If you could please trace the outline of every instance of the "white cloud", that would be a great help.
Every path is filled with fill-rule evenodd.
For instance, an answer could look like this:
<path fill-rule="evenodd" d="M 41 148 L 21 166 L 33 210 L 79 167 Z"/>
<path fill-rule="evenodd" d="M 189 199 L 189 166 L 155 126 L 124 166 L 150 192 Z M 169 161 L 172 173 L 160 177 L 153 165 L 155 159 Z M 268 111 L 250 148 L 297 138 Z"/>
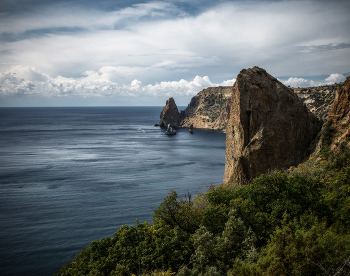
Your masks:
<path fill-rule="evenodd" d="M 224 81 L 219 85 L 222 86 L 233 86 L 234 82 L 235 84 L 236 79 L 234 77 L 233 79 Z"/>
<path fill-rule="evenodd" d="M 348 63 L 344 56 L 350 53 L 350 48 L 334 50 L 329 52 L 342 52 L 341 57 L 330 54 L 314 57 L 315 53 L 300 53 L 300 47 L 345 43 L 349 43 L 349 29 L 348 4 L 336 5 L 322 1 L 283 1 L 279 2 L 237 1 L 220 4 L 195 16 L 186 15 L 173 4 L 163 1 L 154 1 L 114 11 L 95 11 L 84 8 L 80 9 L 63 6 L 50 6 L 39 13 L 27 14 L 20 17 L 8 16 L 0 20 L 0 29 L 2 33 L 11 33 L 18 36 L 18 40 L 0 44 L 0 60 L 6 60 L 7 65 L 2 65 L 3 72 L 15 64 L 24 64 L 33 66 L 50 75 L 64 75 L 75 74 L 88 70 L 97 71 L 105 66 L 133 69 L 128 72 L 124 70 L 124 76 L 116 78 L 116 82 L 130 83 L 136 76 L 142 76 L 142 82 L 161 82 L 162 78 L 170 80 L 175 71 L 177 78 L 188 78 L 188 70 L 194 75 L 209 75 L 215 78 L 227 72 L 237 74 L 241 69 L 257 65 L 263 67 L 275 75 L 297 75 L 300 70 L 304 75 L 321 74 L 327 70 L 348 72 Z M 73 33 L 56 31 L 54 29 L 71 28 Z M 46 33 L 39 33 L 43 26 L 48 29 Z M 31 37 L 21 36 L 32 32 L 36 34 Z"/>
<path fill-rule="evenodd" d="M 333 73 L 328 77 L 323 80 L 320 81 L 316 81 L 308 79 L 293 77 L 291 77 L 287 80 L 280 80 L 282 83 L 288 86 L 295 87 L 309 87 L 326 85 L 330 85 L 332 84 L 341 82 L 345 80 L 346 78 L 343 74 Z"/>
<path fill-rule="evenodd" d="M 302 87 L 310 85 L 310 81 L 306 79 L 302 78 L 292 77 L 291 76 L 288 80 L 282 81 L 282 83 L 288 86 L 295 87 Z"/>
<path fill-rule="evenodd" d="M 40 96 L 51 97 L 80 96 L 84 97 L 101 96 L 105 97 L 114 96 L 126 96 L 133 97 L 141 95 L 158 96 L 174 96 L 195 95 L 204 88 L 222 85 L 232 85 L 236 79 L 226 80 L 220 84 L 212 83 L 208 76 L 201 77 L 197 76 L 191 81 L 184 80 L 163 82 L 153 84 L 143 85 L 141 81 L 135 79 L 129 84 L 124 84 L 120 85 L 112 80 L 115 76 L 107 73 L 112 72 L 118 72 L 118 68 L 107 67 L 102 68 L 98 71 L 88 71 L 84 72 L 84 77 L 76 78 L 68 78 L 60 76 L 54 77 L 41 73 L 34 68 L 26 66 L 16 66 L 4 73 L 0 73 L 0 96 L 36 95 Z"/>
<path fill-rule="evenodd" d="M 11 73 L 17 77 L 17 78 L 32 81 L 42 81 L 47 80 L 48 76 L 47 75 L 37 71 L 34 67 L 18 65 L 11 68 Z"/>
<path fill-rule="evenodd" d="M 324 80 L 330 83 L 335 83 L 340 82 L 345 80 L 345 76 L 341 74 L 336 73 L 332 74 Z"/>
<path fill-rule="evenodd" d="M 19 15 L 9 13 L 0 18 L 0 67 L 1 95 L 37 95 L 62 97 L 70 95 L 87 97 L 92 96 L 108 96 L 123 95 L 131 98 L 131 104 L 136 95 L 182 95 L 186 97 L 197 93 L 206 86 L 231 85 L 236 81 L 230 78 L 237 75 L 241 69 L 256 66 L 262 67 L 275 76 L 306 76 L 328 74 L 335 72 L 349 72 L 350 42 L 350 16 L 350 1 L 331 2 L 314 0 L 268 1 L 219 1 L 217 5 L 203 6 L 194 14 L 180 9 L 188 5 L 180 5 L 178 1 L 163 0 L 144 3 L 117 10 L 95 10 L 83 6 L 66 4 L 47 5 L 40 10 L 32 9 L 27 13 L 23 12 Z M 303 78 L 292 78 L 283 81 L 288 85 L 295 86 L 309 86 L 340 81 L 342 76 L 338 74 L 318 82 Z"/>

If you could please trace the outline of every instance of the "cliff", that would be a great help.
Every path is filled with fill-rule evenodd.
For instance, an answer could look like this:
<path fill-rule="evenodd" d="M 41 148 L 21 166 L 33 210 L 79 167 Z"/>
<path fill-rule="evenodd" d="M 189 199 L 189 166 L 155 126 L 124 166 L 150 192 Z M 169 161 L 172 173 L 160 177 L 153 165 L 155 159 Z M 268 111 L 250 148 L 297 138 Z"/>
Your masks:
<path fill-rule="evenodd" d="M 335 99 L 329 110 L 329 118 L 335 122 L 338 122 L 349 123 L 350 119 L 349 117 L 350 115 L 350 77 L 348 77 L 342 86 L 339 86 L 336 92 Z"/>
<path fill-rule="evenodd" d="M 201 91 L 195 96 L 191 100 L 191 101 L 185 110 L 181 111 L 181 121 L 180 125 L 187 128 L 193 125 L 194 128 L 213 129 L 225 131 L 226 127 L 226 123 L 229 115 L 229 99 L 232 94 L 232 86 L 226 86 L 224 87 L 220 86 L 218 87 L 210 87 Z"/>
<path fill-rule="evenodd" d="M 305 152 L 322 127 L 322 121 L 310 112 L 300 98 L 291 90 L 258 66 L 240 72 L 234 85 L 231 100 L 230 113 L 226 130 L 226 161 L 224 179 L 224 183 L 235 182 L 242 184 L 257 176 L 275 169 L 280 169 L 299 164 L 305 156 Z"/>
<path fill-rule="evenodd" d="M 328 112 L 331 104 L 333 103 L 337 89 L 345 84 L 343 82 L 338 84 L 328 85 L 303 88 L 292 88 L 295 93 L 301 98 L 311 112 L 323 120 L 326 121 L 328 117 Z"/>
<path fill-rule="evenodd" d="M 329 109 L 328 117 L 328 121 L 323 125 L 320 137 L 315 150 L 313 154 L 315 157 L 320 155 L 324 158 L 328 156 L 331 152 L 340 149 L 341 152 L 347 147 L 349 147 L 350 139 L 350 77 L 348 77 L 345 82 L 339 85 L 336 91 L 334 101 Z"/>
<path fill-rule="evenodd" d="M 350 140 L 350 76 L 345 81 L 343 86 L 339 86 L 336 92 L 335 99 L 329 110 L 329 118 L 333 124 L 333 132 L 335 135 L 333 142 L 331 146 L 331 150 L 339 146 L 344 148 L 345 146 L 349 146 Z"/>

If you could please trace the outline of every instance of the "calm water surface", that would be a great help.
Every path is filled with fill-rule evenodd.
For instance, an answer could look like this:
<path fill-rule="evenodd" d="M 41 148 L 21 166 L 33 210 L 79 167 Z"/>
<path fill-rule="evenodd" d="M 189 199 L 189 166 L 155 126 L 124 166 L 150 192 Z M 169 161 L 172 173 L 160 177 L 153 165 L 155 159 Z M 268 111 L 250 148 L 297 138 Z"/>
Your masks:
<path fill-rule="evenodd" d="M 91 107 L 87 108 L 0 108 L 0 275 L 51 275 L 58 272 L 61 266 L 73 259 L 83 246 L 88 246 L 90 242 L 113 234 L 122 224 L 135 225 L 135 219 L 152 222 L 153 211 L 172 188 L 182 196 L 188 191 L 194 195 L 202 191 L 212 184 L 221 183 L 224 171 L 225 135 L 221 133 L 196 130 L 192 135 L 185 129 L 180 129 L 175 136 L 161 135 L 165 131 L 152 125 L 159 121 L 161 107 Z"/>

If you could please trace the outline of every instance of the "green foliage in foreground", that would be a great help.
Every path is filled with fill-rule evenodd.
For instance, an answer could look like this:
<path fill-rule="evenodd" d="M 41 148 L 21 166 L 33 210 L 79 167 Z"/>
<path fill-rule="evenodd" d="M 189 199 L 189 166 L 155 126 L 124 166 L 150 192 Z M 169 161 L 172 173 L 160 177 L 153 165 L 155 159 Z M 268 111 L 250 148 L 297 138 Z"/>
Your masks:
<path fill-rule="evenodd" d="M 83 249 L 72 262 L 63 267 L 57 275 L 175 275 L 211 276 L 221 275 L 350 275 L 350 149 L 339 153 L 330 155 L 327 160 L 315 161 L 311 160 L 285 172 L 278 171 L 270 175 L 263 175 L 248 185 L 241 187 L 233 184 L 210 187 L 207 193 L 199 195 L 192 201 L 189 195 L 181 200 L 173 190 L 154 212 L 153 225 L 146 223 L 138 223 L 134 226 L 122 226 L 114 235 L 91 243 L 89 247 Z"/>

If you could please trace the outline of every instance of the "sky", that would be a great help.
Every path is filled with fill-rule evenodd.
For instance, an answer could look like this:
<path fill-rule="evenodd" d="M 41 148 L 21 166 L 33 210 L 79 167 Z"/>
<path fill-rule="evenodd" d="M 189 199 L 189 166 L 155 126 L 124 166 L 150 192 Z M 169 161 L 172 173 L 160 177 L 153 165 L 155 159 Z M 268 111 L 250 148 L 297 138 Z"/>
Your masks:
<path fill-rule="evenodd" d="M 192 97 L 205 88 L 216 86 L 231 86 L 242 69 L 258 66 L 291 87 L 304 87 L 342 82 L 350 75 L 350 1 L 296 0 L 287 1 L 271 0 L 236 0 L 229 1 L 181 0 L 142 1 L 138 0 L 0 0 L 0 107 L 25 106 L 162 106 L 169 97 L 173 97 L 178 106 L 186 106 Z"/>

